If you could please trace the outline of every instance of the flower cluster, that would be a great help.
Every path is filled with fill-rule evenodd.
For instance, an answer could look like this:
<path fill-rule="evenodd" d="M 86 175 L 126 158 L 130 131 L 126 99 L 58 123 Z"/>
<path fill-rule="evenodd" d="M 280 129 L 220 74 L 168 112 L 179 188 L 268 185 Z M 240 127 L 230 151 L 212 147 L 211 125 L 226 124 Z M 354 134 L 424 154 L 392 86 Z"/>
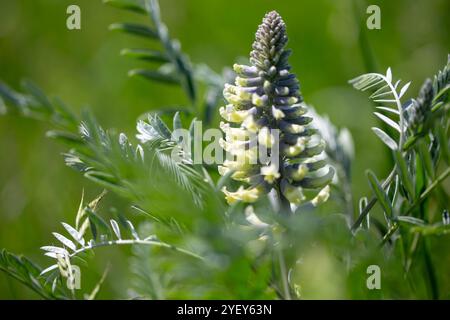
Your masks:
<path fill-rule="evenodd" d="M 448 87 L 450 84 L 450 54 L 448 57 L 447 64 L 442 71 L 438 72 L 433 81 L 430 79 L 426 79 L 421 88 L 418 97 L 412 101 L 407 113 L 409 126 L 414 131 L 420 131 L 424 126 L 426 127 L 430 125 L 428 120 L 431 119 L 433 106 L 439 103 L 447 100 L 447 93 L 441 94 L 441 91 Z"/>
<path fill-rule="evenodd" d="M 320 158 L 325 145 L 318 135 L 317 130 L 310 127 L 311 117 L 305 116 L 307 110 L 299 91 L 299 82 L 291 71 L 288 60 L 291 51 L 284 48 L 287 42 L 286 27 L 278 12 L 267 13 L 258 29 L 250 58 L 250 65 L 241 65 L 235 64 L 233 68 L 237 75 L 234 85 L 226 84 L 224 91 L 224 96 L 228 104 L 220 109 L 220 115 L 226 120 L 220 126 L 226 136 L 220 144 L 232 159 L 228 159 L 218 168 L 221 175 L 230 174 L 233 180 L 239 181 L 243 184 L 234 192 L 223 189 L 229 204 L 236 201 L 253 202 L 274 188 L 280 196 L 297 205 L 307 200 L 303 192 L 303 188 L 319 190 L 318 194 L 311 200 L 312 204 L 317 205 L 327 200 L 329 193 L 329 184 L 334 175 L 334 170 L 330 167 L 326 170 L 327 162 Z M 261 150 L 266 150 L 271 159 L 261 158 Z"/>

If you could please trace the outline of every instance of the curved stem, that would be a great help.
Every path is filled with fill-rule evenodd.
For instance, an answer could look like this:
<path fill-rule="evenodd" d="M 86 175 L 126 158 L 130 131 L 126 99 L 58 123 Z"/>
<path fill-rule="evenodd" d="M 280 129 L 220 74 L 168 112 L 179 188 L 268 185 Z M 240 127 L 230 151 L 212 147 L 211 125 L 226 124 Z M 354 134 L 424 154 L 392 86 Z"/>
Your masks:
<path fill-rule="evenodd" d="M 394 96 L 399 114 L 400 135 L 399 140 L 399 144 L 398 148 L 399 150 L 403 150 L 404 139 L 405 125 L 404 121 L 405 121 L 402 107 L 401 102 L 396 90 L 390 81 L 387 81 L 387 79 L 385 79 L 386 82 L 389 86 Z"/>
<path fill-rule="evenodd" d="M 133 240 L 114 240 L 98 243 L 94 243 L 93 245 L 80 248 L 75 251 L 69 255 L 70 259 L 80 253 L 100 247 L 110 246 L 117 245 L 133 245 L 137 244 L 146 245 L 150 245 L 167 248 L 187 255 L 201 260 L 205 259 L 199 255 L 192 252 L 163 242 L 152 240 Z"/>
<path fill-rule="evenodd" d="M 409 214 L 414 208 L 427 198 L 430 193 L 442 182 L 450 175 L 450 168 L 447 168 L 442 174 L 437 177 L 435 181 L 428 186 L 428 187 L 416 200 L 407 210 L 405 213 L 405 215 Z"/>

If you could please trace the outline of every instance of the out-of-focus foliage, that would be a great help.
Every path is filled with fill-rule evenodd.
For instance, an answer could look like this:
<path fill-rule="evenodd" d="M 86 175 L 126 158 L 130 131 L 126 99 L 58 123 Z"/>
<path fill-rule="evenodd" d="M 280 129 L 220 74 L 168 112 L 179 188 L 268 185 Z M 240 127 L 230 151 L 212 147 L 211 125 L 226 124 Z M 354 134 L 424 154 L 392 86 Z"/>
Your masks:
<path fill-rule="evenodd" d="M 5 251 L 0 256 L 0 268 L 45 298 L 88 298 L 97 297 L 177 298 L 449 298 L 448 255 L 448 216 L 444 210 L 448 204 L 448 101 L 439 84 L 449 79 L 438 75 L 433 88 L 433 102 L 424 107 L 430 96 L 419 92 L 421 80 L 440 68 L 449 48 L 447 1 L 381 2 L 382 29 L 374 32 L 364 28 L 365 3 L 355 1 L 279 2 L 163 1 L 161 18 L 155 1 L 105 1 L 113 5 L 137 3 L 130 12 L 104 6 L 98 1 L 78 1 L 82 11 L 82 31 L 65 30 L 65 9 L 69 2 L 47 3 L 2 0 L 0 31 L 1 78 L 14 85 L 21 76 L 28 76 L 77 105 L 92 103 L 96 117 L 85 111 L 80 118 L 57 99 L 49 98 L 27 81 L 21 94 L 2 85 L 0 110 L 9 110 L 0 120 L 0 219 L 0 245 L 13 252 L 22 252 L 46 266 L 57 265 L 41 276 L 42 269 Z M 240 203 L 227 208 L 218 191 L 226 181 L 217 179 L 214 168 L 174 164 L 166 154 L 177 144 L 170 139 L 169 119 L 176 126 L 189 126 L 195 116 L 211 127 L 217 127 L 222 87 L 232 77 L 225 67 L 237 56 L 246 54 L 256 26 L 265 12 L 276 8 L 287 21 L 294 57 L 291 61 L 303 86 L 303 93 L 321 114 L 325 112 L 342 130 L 318 115 L 318 126 L 328 143 L 327 152 L 338 172 L 330 203 L 317 211 L 307 205 L 299 208 L 295 216 L 287 218 L 275 215 L 268 200 L 247 208 Z M 371 115 L 372 105 L 345 83 L 357 74 L 375 71 L 376 66 L 392 65 L 397 75 L 412 81 L 406 97 L 419 97 L 400 106 L 418 109 L 439 111 L 440 126 L 410 126 L 401 143 L 383 126 L 374 132 L 392 149 L 407 144 L 393 155 L 369 130 L 377 124 Z M 55 146 L 41 140 L 43 126 L 14 116 L 14 112 L 51 123 L 52 129 L 48 135 L 65 143 L 65 162 L 95 183 L 89 185 L 75 173 L 64 169 Z M 10 278 L 0 273 L 0 297 L 38 297 Z M 64 286 L 72 263 L 82 266 L 82 291 L 71 292 Z M 382 290 L 367 290 L 367 267 L 374 264 L 382 269 Z M 104 188 L 112 191 L 101 202 L 82 203 L 77 215 L 74 211 L 83 185 L 92 199 Z M 139 145 L 129 136 L 102 127 L 118 127 L 129 133 L 137 118 L 149 120 L 138 122 Z M 109 23 L 112 29 L 140 35 L 135 38 L 114 36 L 105 32 Z M 116 53 L 141 59 L 144 69 L 135 69 L 140 62 L 127 62 Z M 130 75 L 141 75 L 153 81 L 126 80 L 125 74 L 131 69 Z M 36 250 L 39 246 L 56 255 L 47 260 Z M 377 178 L 394 166 L 389 180 L 380 183 Z M 369 184 L 363 173 L 368 167 L 378 174 L 368 173 Z M 134 244 L 130 250 L 119 244 Z M 174 35 L 184 43 L 182 50 Z M 238 4 L 243 10 L 229 10 Z M 424 22 L 411 25 L 411 19 Z M 389 126 L 393 123 L 378 115 Z"/>

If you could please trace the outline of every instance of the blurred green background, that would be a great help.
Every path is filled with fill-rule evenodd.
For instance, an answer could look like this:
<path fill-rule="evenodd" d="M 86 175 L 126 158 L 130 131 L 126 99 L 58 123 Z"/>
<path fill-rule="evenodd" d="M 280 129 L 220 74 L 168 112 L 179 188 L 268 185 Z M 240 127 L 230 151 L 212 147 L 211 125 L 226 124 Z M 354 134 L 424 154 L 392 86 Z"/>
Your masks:
<path fill-rule="evenodd" d="M 349 127 L 355 141 L 356 154 L 353 170 L 353 189 L 357 197 L 368 194 L 370 190 L 363 171 L 371 167 L 380 177 L 385 176 L 390 166 L 388 153 L 369 128 L 376 123 L 366 96 L 355 91 L 347 84 L 348 80 L 373 68 L 382 71 L 391 66 L 395 77 L 412 82 L 409 97 L 415 97 L 424 78 L 433 74 L 445 63 L 450 46 L 450 0 L 387 1 L 325 0 L 213 0 L 160 0 L 162 15 L 170 30 L 171 36 L 179 39 L 184 50 L 194 63 L 204 62 L 217 71 L 233 64 L 236 58 L 248 55 L 257 26 L 266 12 L 275 9 L 282 15 L 288 27 L 289 46 L 295 52 L 290 61 L 301 83 L 304 98 L 322 114 L 328 114 L 334 124 Z M 119 57 L 120 48 L 146 46 L 146 41 L 106 30 L 110 23 L 122 21 L 145 22 L 146 18 L 103 5 L 101 0 L 0 0 L 0 79 L 17 89 L 22 78 L 31 79 L 49 94 L 60 97 L 76 111 L 90 107 L 104 127 L 114 127 L 133 136 L 136 118 L 146 111 L 167 106 L 182 106 L 188 103 L 181 89 L 127 77 L 127 70 L 140 66 L 139 62 Z M 0 247 L 16 253 L 23 253 L 45 266 L 49 263 L 38 248 L 53 241 L 51 232 L 60 229 L 60 221 L 73 221 L 83 188 L 90 199 L 101 190 L 64 165 L 61 146 L 45 137 L 46 124 L 7 115 L 0 117 Z M 127 250 L 106 249 L 98 253 L 103 259 L 95 259 L 92 280 L 88 287 L 92 287 L 108 261 L 112 264 L 111 279 L 98 297 L 103 298 L 119 296 L 125 278 L 119 276 L 127 266 L 123 257 Z M 0 273 L 0 299 L 15 298 L 38 298 L 32 292 Z M 370 3 L 381 7 L 381 30 L 361 29 L 357 17 L 367 18 L 366 9 Z M 69 31 L 66 27 L 66 7 L 71 4 L 80 5 L 82 30 Z M 128 210 L 119 200 L 110 195 L 107 200 L 119 209 Z M 361 37 L 366 37 L 371 54 L 363 54 Z"/>

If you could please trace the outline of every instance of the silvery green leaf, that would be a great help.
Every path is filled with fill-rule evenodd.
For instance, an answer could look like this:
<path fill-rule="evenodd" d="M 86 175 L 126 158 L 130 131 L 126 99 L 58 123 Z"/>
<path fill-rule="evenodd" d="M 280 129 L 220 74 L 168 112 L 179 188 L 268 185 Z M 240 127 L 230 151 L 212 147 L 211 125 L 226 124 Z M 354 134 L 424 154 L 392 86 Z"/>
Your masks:
<path fill-rule="evenodd" d="M 170 130 L 167 126 L 157 114 L 150 114 L 148 118 L 148 120 L 150 124 L 158 133 L 163 139 L 171 139 L 172 134 Z"/>
<path fill-rule="evenodd" d="M 422 226 L 426 224 L 424 220 L 417 218 L 409 216 L 397 216 L 396 219 L 397 220 L 401 222 L 404 222 L 415 225 Z"/>
<path fill-rule="evenodd" d="M 376 108 L 380 110 L 384 111 L 398 115 L 399 115 L 399 111 L 397 109 L 389 108 L 390 107 L 377 106 Z"/>
<path fill-rule="evenodd" d="M 392 72 L 390 67 L 389 67 L 386 72 L 386 78 L 388 82 L 392 82 Z"/>
<path fill-rule="evenodd" d="M 138 144 L 136 147 L 135 153 L 135 157 L 138 158 L 139 156 L 139 159 L 143 161 L 144 159 L 144 151 L 141 145 Z"/>
<path fill-rule="evenodd" d="M 372 99 L 376 98 L 380 98 L 384 96 L 387 96 L 393 93 L 391 92 L 390 87 L 388 84 L 384 84 L 386 85 L 381 86 L 373 93 L 369 96 Z"/>
<path fill-rule="evenodd" d="M 396 142 L 386 133 L 382 130 L 376 127 L 372 127 L 372 130 L 382 141 L 384 143 L 391 149 L 393 150 L 397 150 L 398 148 L 398 146 Z"/>
<path fill-rule="evenodd" d="M 44 255 L 54 259 L 57 259 L 58 257 L 58 255 L 56 253 L 52 252 L 46 252 Z"/>
<path fill-rule="evenodd" d="M 147 237 L 143 240 L 146 241 L 159 241 L 156 235 L 151 235 Z"/>
<path fill-rule="evenodd" d="M 57 254 L 64 255 L 69 255 L 69 252 L 65 249 L 60 247 L 52 246 L 44 246 L 40 248 L 45 251 L 50 252 Z"/>
<path fill-rule="evenodd" d="M 85 241 L 79 232 L 74 228 L 68 224 L 63 222 L 62 223 L 63 226 L 72 237 L 75 240 L 82 246 L 84 246 L 85 242 Z"/>
<path fill-rule="evenodd" d="M 57 240 L 58 240 L 67 247 L 73 250 L 74 252 L 76 249 L 76 245 L 70 240 L 64 236 L 58 233 L 54 232 L 53 233 L 53 234 Z"/>
<path fill-rule="evenodd" d="M 52 288 L 52 289 L 53 294 L 56 290 L 57 285 L 58 277 L 55 277 L 54 281 L 53 279 Z"/>
<path fill-rule="evenodd" d="M 110 223 L 114 232 L 118 239 L 121 239 L 121 236 L 120 229 L 117 222 L 111 218 Z"/>
<path fill-rule="evenodd" d="M 401 132 L 400 128 L 398 124 L 388 117 L 380 113 L 376 112 L 373 113 L 377 116 L 377 117 L 388 125 L 396 130 L 400 133 Z"/>
<path fill-rule="evenodd" d="M 396 90 L 401 81 L 399 80 L 398 79 L 394 85 L 394 89 Z"/>
<path fill-rule="evenodd" d="M 399 94 L 399 98 L 400 98 L 405 94 L 409 87 L 411 83 L 412 82 L 409 82 L 405 84 L 401 89 Z"/>
<path fill-rule="evenodd" d="M 137 129 L 138 133 L 136 136 L 137 140 L 138 139 L 143 143 L 154 140 L 160 138 L 160 136 L 156 130 L 151 125 L 146 122 L 139 120 L 137 123 Z"/>
<path fill-rule="evenodd" d="M 397 101 L 394 99 L 374 99 L 373 101 L 377 103 L 394 103 Z"/>
<path fill-rule="evenodd" d="M 174 116 L 173 119 L 173 129 L 174 131 L 178 129 L 182 129 L 181 119 L 180 117 L 180 113 L 181 112 L 177 111 Z"/>
<path fill-rule="evenodd" d="M 81 199 L 78 210 L 76 217 L 76 228 L 79 229 L 81 221 L 81 220 L 85 215 L 86 213 L 84 209 L 84 190 L 83 188 Z"/>
<path fill-rule="evenodd" d="M 128 220 L 126 221 L 128 225 L 132 235 L 134 238 L 134 239 L 138 240 L 140 239 L 138 234 L 136 230 L 135 229 L 134 225 Z"/>
<path fill-rule="evenodd" d="M 58 268 L 58 264 L 54 264 L 56 265 L 53 265 L 43 270 L 40 274 L 41 275 L 43 275 L 57 268 Z"/>

